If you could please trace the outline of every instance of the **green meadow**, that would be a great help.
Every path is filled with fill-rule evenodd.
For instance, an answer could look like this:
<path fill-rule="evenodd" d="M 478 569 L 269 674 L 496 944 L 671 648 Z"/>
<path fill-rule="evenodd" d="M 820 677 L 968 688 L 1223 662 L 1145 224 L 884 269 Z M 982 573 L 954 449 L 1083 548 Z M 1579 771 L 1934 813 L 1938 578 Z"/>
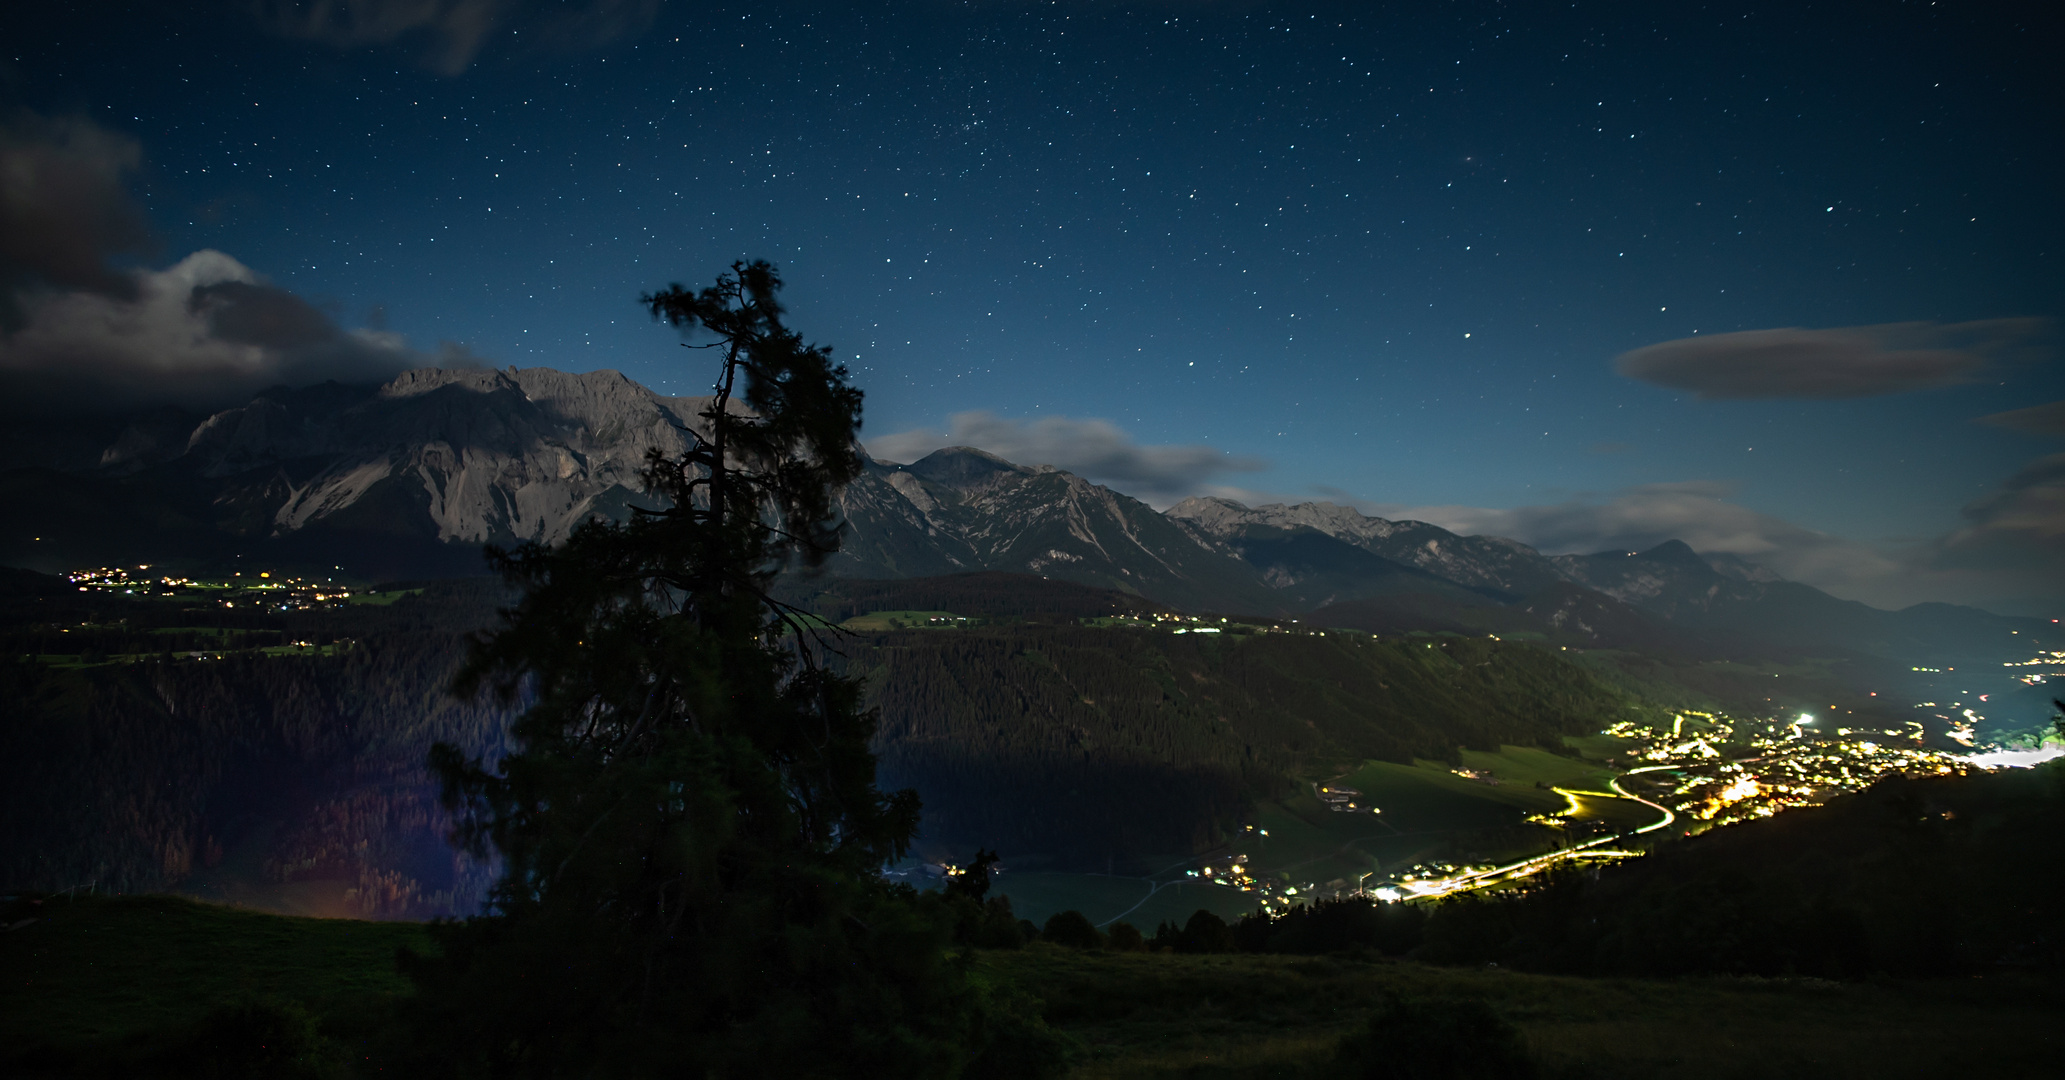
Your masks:
<path fill-rule="evenodd" d="M 966 625 L 967 621 L 948 611 L 893 610 L 889 611 L 874 611 L 852 617 L 840 624 L 843 629 L 860 632 L 883 632 L 906 629 L 947 628 Z"/>
<path fill-rule="evenodd" d="M 1332 811 L 1307 789 L 1257 806 L 1253 822 L 1218 851 L 1194 858 L 1168 856 L 1151 875 L 1137 876 L 1051 872 L 1008 873 L 998 879 L 996 890 L 1011 897 L 1016 912 L 1038 923 L 1057 911 L 1075 909 L 1100 925 L 1120 918 L 1150 932 L 1163 920 L 1180 923 L 1200 907 L 1230 919 L 1257 909 L 1257 896 L 1186 875 L 1184 870 L 1225 863 L 1243 854 L 1252 873 L 1300 888 L 1398 873 L 1416 865 L 1513 861 L 1553 849 L 1563 838 L 1555 829 L 1526 821 L 1530 815 L 1560 815 L 1576 821 L 1596 820 L 1608 832 L 1629 832 L 1658 820 L 1653 808 L 1613 794 L 1608 785 L 1617 772 L 1593 762 L 1531 747 L 1506 746 L 1496 752 L 1462 751 L 1459 766 L 1425 760 L 1409 765 L 1375 761 L 1324 783 L 1355 788 L 1381 813 Z M 1457 775 L 1458 767 L 1498 781 Z"/>

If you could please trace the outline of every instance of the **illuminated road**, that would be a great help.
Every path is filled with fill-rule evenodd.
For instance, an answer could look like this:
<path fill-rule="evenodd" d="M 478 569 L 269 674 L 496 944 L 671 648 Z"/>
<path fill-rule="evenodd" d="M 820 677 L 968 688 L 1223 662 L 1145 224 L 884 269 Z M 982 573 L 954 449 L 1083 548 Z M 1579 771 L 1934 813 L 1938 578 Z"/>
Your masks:
<path fill-rule="evenodd" d="M 1570 848 L 1562 849 L 1504 865 L 1449 878 L 1403 884 L 1397 890 L 1400 899 L 1423 899 L 1453 894 L 1487 886 L 1516 877 L 1530 876 L 1561 861 L 1575 858 L 1602 856 L 1625 857 L 1634 853 L 1604 847 L 1618 841 L 1667 827 L 1676 819 L 1676 814 L 1669 808 L 1631 794 L 1619 785 L 1620 776 L 1608 782 L 1615 795 L 1650 807 L 1663 814 L 1660 820 L 1628 833 L 1602 837 Z M 1668 769 L 1676 766 L 1656 766 L 1630 770 L 1626 775 Z M 1568 801 L 1582 794 L 1556 788 Z"/>
<path fill-rule="evenodd" d="M 1662 765 L 1633 769 L 1609 781 L 1609 787 L 1617 794 L 1656 809 L 1664 815 L 1660 821 L 1636 830 L 1632 835 L 1638 835 L 1667 827 L 1675 821 L 1677 815 L 1670 808 L 1633 795 L 1620 786 L 1620 780 L 1627 776 L 1650 772 L 1669 770 L 1677 766 Z"/>
<path fill-rule="evenodd" d="M 1419 900 L 1451 895 L 1493 885 L 1513 878 L 1531 876 L 1562 861 L 1585 858 L 1623 858 L 1638 854 L 1611 846 L 1622 840 L 1669 827 L 1678 815 L 1668 807 L 1631 794 L 1619 782 L 1625 776 L 1679 767 L 1674 765 L 1638 767 L 1608 781 L 1611 795 L 1647 806 L 1662 815 L 1657 821 L 1628 832 L 1599 837 L 1587 842 L 1502 865 L 1447 878 L 1414 881 L 1386 888 L 1402 900 Z M 1098 925 L 1108 925 L 1135 912 L 1164 887 L 1187 882 L 1156 880 L 1192 860 L 1185 860 L 1152 875 L 1136 878 L 1124 875 L 1102 875 L 1141 881 L 1148 886 L 1147 891 L 1133 906 Z M 1606 798 L 1605 793 L 1572 791 L 1555 787 L 1575 809 L 1578 797 Z"/>

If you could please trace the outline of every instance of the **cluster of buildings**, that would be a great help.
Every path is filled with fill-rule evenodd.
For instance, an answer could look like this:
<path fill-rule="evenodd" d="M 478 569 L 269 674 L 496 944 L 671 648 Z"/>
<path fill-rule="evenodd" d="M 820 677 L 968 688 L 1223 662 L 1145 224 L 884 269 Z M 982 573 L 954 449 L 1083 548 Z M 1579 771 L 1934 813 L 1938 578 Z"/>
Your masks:
<path fill-rule="evenodd" d="M 1789 719 L 1740 720 L 1715 714 L 1687 713 L 1676 717 L 1670 732 L 1631 723 L 1616 724 L 1605 733 L 1637 742 L 1628 756 L 1646 764 L 1637 780 L 1655 801 L 1671 808 L 1695 829 L 1773 815 L 1787 809 L 1817 805 L 1893 774 L 1948 774 L 1969 771 L 1970 764 L 1957 756 L 1925 746 L 1923 724 L 1912 720 L 1893 727 L 1829 727 L 1809 713 Z"/>
<path fill-rule="evenodd" d="M 1371 804 L 1360 790 L 1340 785 L 1320 784 L 1315 787 L 1315 795 L 1332 812 L 1380 814 L 1381 809 Z"/>
<path fill-rule="evenodd" d="M 168 574 L 152 575 L 149 563 L 134 567 L 104 567 L 72 571 L 65 577 L 81 591 L 143 596 L 177 596 L 189 601 L 204 598 L 227 608 L 250 607 L 272 610 L 302 610 L 348 603 L 354 594 L 350 586 L 264 571 L 248 576 L 238 571 L 227 578 L 201 579 Z"/>
<path fill-rule="evenodd" d="M 2031 670 L 2011 673 L 2018 680 L 2028 685 L 2041 685 L 2053 679 L 2065 677 L 2065 651 L 2044 651 L 2027 660 L 2003 662 L 2003 666 L 2010 668 L 2041 668 L 2047 670 Z"/>

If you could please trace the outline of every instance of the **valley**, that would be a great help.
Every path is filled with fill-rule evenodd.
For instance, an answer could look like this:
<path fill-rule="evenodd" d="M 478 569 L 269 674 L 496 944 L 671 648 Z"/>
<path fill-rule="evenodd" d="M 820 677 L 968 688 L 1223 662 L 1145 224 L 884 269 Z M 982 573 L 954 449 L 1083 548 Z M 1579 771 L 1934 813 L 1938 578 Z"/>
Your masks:
<path fill-rule="evenodd" d="M 871 462 L 840 498 L 846 546 L 821 572 L 784 574 L 774 588 L 792 616 L 783 639 L 862 684 L 880 785 L 918 794 L 920 830 L 887 879 L 929 891 L 980 850 L 1000 853 L 990 892 L 1036 928 L 1072 911 L 1106 933 L 1123 924 L 1187 951 L 1201 911 L 1244 934 L 1240 964 L 1266 964 L 1262 914 L 1338 919 L 1344 904 L 1390 913 L 1330 947 L 1450 963 L 1524 963 L 1549 971 L 1735 970 L 1677 932 L 1746 887 L 1780 917 L 1745 969 L 1843 972 L 1890 963 L 1909 928 L 1868 921 L 1868 944 L 1848 932 L 1857 908 L 1814 908 L 1752 860 L 1712 896 L 1653 898 L 1661 866 L 1688 882 L 1730 866 L 1736 835 L 1810 835 L 1896 784 L 1985 778 L 1990 756 L 2054 754 L 2048 690 L 2065 643 L 2055 624 L 1938 605 L 1880 612 L 1672 542 L 1646 551 L 1564 555 L 1319 503 L 1249 507 L 1223 499 L 1188 499 L 1163 511 L 1061 471 L 952 447 L 907 465 Z M 0 872 L 14 889 L 88 897 L 164 892 L 287 915 L 406 923 L 479 911 L 495 866 L 450 844 L 455 824 L 424 761 L 437 740 L 493 761 L 530 698 L 452 695 L 470 640 L 515 594 L 479 572 L 484 545 L 556 540 L 586 517 L 620 518 L 639 502 L 626 439 L 695 410 L 618 379 L 533 372 L 414 375 L 378 390 L 270 396 L 69 479 L 71 521 L 20 523 L 14 560 L 51 569 L 0 572 L 0 690 L 18 705 L 0 737 L 0 805 L 21 828 L 0 839 Z M 1061 994 L 1088 994 L 1051 949 L 983 961 Z M 1595 941 L 1569 911 L 1628 904 L 1639 945 Z M 108 558 L 55 564 L 37 553 L 52 539 Z M 1914 970 L 1939 973 L 1982 961 L 1940 950 Z M 535 416 L 479 435 L 521 395 Z M 2033 949 L 2010 924 L 1983 948 Z M 15 472 L 0 481 L 34 487 L 60 475 Z M 1265 1038 L 1266 1056 L 1303 1052 Z"/>
<path fill-rule="evenodd" d="M 1035 920 L 1058 909 L 1157 922 L 1203 907 L 1228 915 L 1346 892 L 1428 895 L 1501 883 L 1559 849 L 1622 850 L 1611 841 L 1655 820 L 1631 795 L 1671 807 L 1692 831 L 1829 798 L 1892 772 L 1960 770 L 1958 727 L 1887 692 L 1855 690 L 1857 660 L 1709 661 L 1564 645 L 1542 632 L 1409 631 L 1394 637 L 1308 619 L 1192 614 L 1129 594 L 1020 575 L 976 574 L 934 579 L 816 579 L 796 594 L 835 623 L 835 662 L 863 676 L 883 718 L 878 748 L 885 783 L 917 787 L 927 809 L 913 867 L 959 861 L 980 846 L 1006 853 L 1003 889 Z M 148 714 L 169 709 L 203 721 L 181 753 L 208 755 L 215 739 L 261 748 L 171 783 L 158 810 L 59 809 L 75 825 L 116 813 L 142 831 L 122 858 L 46 846 L 5 853 L 44 886 L 191 887 L 213 896 L 289 896 L 294 882 L 332 881 L 325 910 L 417 914 L 476 873 L 445 855 L 418 731 L 448 730 L 490 748 L 509 712 L 455 701 L 472 729 L 425 727 L 372 702 L 437 702 L 466 630 L 491 620 L 499 592 L 490 582 L 372 587 L 266 570 L 209 579 L 104 568 L 16 580 L 7 648 L 26 699 L 66 712 L 82 689 Z M 207 664 L 230 700 L 283 693 L 277 704 L 204 717 L 179 700 Z M 121 779 L 57 759 L 18 791 L 90 790 Z M 308 712 L 305 693 L 369 662 L 377 669 L 407 655 L 412 661 Z M 1336 813 L 1317 797 L 1319 784 L 1354 790 L 1381 813 Z M 2007 697 L 2041 691 L 2022 661 L 1996 661 Z M 35 813 L 71 805 L 60 795 Z"/>

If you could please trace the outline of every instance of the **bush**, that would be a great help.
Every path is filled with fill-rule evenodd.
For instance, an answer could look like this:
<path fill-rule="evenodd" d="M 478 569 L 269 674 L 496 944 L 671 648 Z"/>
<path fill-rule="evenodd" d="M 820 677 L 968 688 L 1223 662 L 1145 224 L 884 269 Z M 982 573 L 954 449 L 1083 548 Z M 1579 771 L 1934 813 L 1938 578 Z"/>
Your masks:
<path fill-rule="evenodd" d="M 1183 953 L 1221 953 L 1233 951 L 1235 944 L 1233 932 L 1221 917 L 1205 909 L 1198 909 L 1180 929 L 1167 922 L 1159 924 L 1152 944 L 1156 951 L 1167 949 Z"/>
<path fill-rule="evenodd" d="M 1475 999 L 1438 999 L 1421 1001 L 1393 999 L 1371 1016 L 1364 1030 L 1343 1040 L 1336 1061 L 1342 1075 L 1360 1080 L 1526 1080 L 1540 1074 L 1520 1032 L 1483 1002 Z"/>
<path fill-rule="evenodd" d="M 1388 955 L 1403 955 L 1421 944 L 1427 915 L 1422 905 L 1384 904 L 1355 896 L 1295 907 L 1273 917 L 1262 911 L 1243 917 L 1233 929 L 1235 947 L 1244 952 L 1315 954 L 1373 949 Z"/>
<path fill-rule="evenodd" d="M 1041 940 L 1070 948 L 1087 949 L 1101 948 L 1104 943 L 1103 937 L 1081 912 L 1067 909 L 1050 917 L 1041 932 Z"/>
<path fill-rule="evenodd" d="M 314 1017 L 299 1004 L 260 1003 L 222 1006 L 209 1013 L 182 1042 L 153 1060 L 139 1063 L 143 1074 L 232 1078 L 319 1078 L 345 1075 L 334 1048 L 319 1034 Z"/>
<path fill-rule="evenodd" d="M 1018 919 L 1013 911 L 1008 897 L 998 896 L 979 903 L 964 896 L 948 893 L 939 900 L 950 911 L 955 927 L 955 939 L 958 943 L 987 949 L 1017 949 L 1023 947 L 1028 936 L 1023 927 L 1030 925 Z"/>
<path fill-rule="evenodd" d="M 1042 1015 L 1044 1003 L 1010 981 L 1000 981 L 983 986 L 982 1028 L 977 1035 L 984 1047 L 959 1075 L 967 1080 L 1045 1080 L 1064 1074 L 1082 1048 L 1074 1038 L 1049 1026 Z"/>
<path fill-rule="evenodd" d="M 1111 925 L 1107 937 L 1107 946 L 1114 951 L 1135 952 L 1146 950 L 1146 940 L 1139 929 L 1126 922 L 1118 922 Z"/>

